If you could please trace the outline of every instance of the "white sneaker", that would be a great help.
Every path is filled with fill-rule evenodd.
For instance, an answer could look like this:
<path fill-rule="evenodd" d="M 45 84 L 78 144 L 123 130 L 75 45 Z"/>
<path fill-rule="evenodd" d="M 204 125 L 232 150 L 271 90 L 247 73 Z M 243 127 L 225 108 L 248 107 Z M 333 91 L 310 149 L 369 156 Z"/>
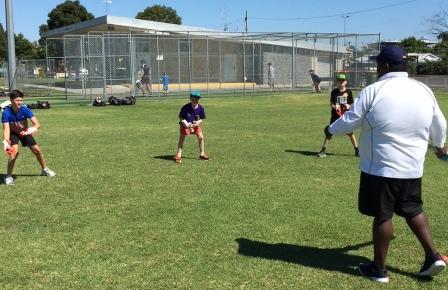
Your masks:
<path fill-rule="evenodd" d="M 11 176 L 6 176 L 4 179 L 4 184 L 7 185 L 14 185 L 14 178 Z"/>
<path fill-rule="evenodd" d="M 46 168 L 41 171 L 41 175 L 44 176 L 52 177 L 56 176 L 56 173 L 48 168 Z"/>

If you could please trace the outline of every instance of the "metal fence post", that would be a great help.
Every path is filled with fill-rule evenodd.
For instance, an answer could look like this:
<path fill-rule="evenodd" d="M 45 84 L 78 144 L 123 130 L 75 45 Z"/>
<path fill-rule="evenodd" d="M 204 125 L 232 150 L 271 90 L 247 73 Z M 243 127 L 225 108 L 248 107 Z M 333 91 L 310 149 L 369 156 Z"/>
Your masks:
<path fill-rule="evenodd" d="M 252 90 L 254 93 L 255 89 L 255 41 L 253 37 L 252 38 Z"/>
<path fill-rule="evenodd" d="M 360 86 L 359 80 L 358 63 L 358 39 L 356 35 L 355 38 L 355 70 L 355 82 L 356 86 Z"/>
<path fill-rule="evenodd" d="M 67 85 L 67 66 L 66 49 L 66 39 L 65 35 L 63 39 L 63 43 L 64 65 L 64 82 L 65 94 L 66 100 L 68 100 Z"/>
<path fill-rule="evenodd" d="M 157 59 L 156 57 L 157 65 L 157 84 L 158 94 L 158 98 L 160 98 L 160 68 L 159 47 L 159 36 L 160 35 L 156 34 L 156 43 Z M 151 80 L 150 81 L 151 83 Z"/>
<path fill-rule="evenodd" d="M 295 41 L 295 37 L 293 32 L 291 36 L 292 48 L 292 56 L 291 75 L 291 90 L 293 94 L 295 91 L 295 77 L 296 71 L 295 67 L 296 63 L 295 62 L 296 54 Z"/>
<path fill-rule="evenodd" d="M 246 59 L 245 42 L 245 35 L 246 34 L 242 33 L 243 39 L 243 79 L 244 95 L 246 98 Z"/>
<path fill-rule="evenodd" d="M 130 70 L 131 71 L 129 71 L 131 83 L 130 88 L 130 93 L 134 98 L 135 96 L 135 72 L 135 61 L 136 57 L 134 43 L 134 38 L 132 34 L 132 32 L 131 31 L 128 35 L 129 56 Z"/>
<path fill-rule="evenodd" d="M 222 89 L 222 46 L 221 48 L 222 44 L 222 41 L 219 41 L 219 77 L 220 89 Z"/>
<path fill-rule="evenodd" d="M 206 78 L 207 90 L 207 94 L 209 94 L 209 38 L 210 37 L 206 36 Z"/>
<path fill-rule="evenodd" d="M 106 95 L 107 80 L 106 71 L 106 63 L 105 46 L 105 41 L 104 32 L 102 35 L 102 53 L 103 75 L 103 97 L 107 96 Z"/>
<path fill-rule="evenodd" d="M 188 51 L 188 55 L 189 73 L 189 90 L 191 93 L 192 87 L 192 68 L 191 51 L 191 43 L 190 34 L 188 31 L 187 35 Z"/>
<path fill-rule="evenodd" d="M 179 93 L 181 90 L 181 62 L 180 45 L 180 39 L 177 39 L 177 46 L 178 64 L 178 87 Z"/>

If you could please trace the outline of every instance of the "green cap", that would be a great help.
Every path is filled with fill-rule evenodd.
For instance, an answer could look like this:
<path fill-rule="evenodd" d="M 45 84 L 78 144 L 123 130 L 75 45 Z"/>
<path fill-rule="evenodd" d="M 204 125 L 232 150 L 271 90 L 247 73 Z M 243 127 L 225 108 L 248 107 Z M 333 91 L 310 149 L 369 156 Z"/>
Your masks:
<path fill-rule="evenodd" d="M 344 73 L 340 73 L 336 75 L 336 77 L 339 81 L 339 79 L 342 80 L 346 80 L 346 75 Z"/>
<path fill-rule="evenodd" d="M 200 91 L 196 90 L 194 91 L 192 91 L 190 95 L 190 97 L 194 97 L 199 99 L 200 97 L 201 99 L 201 95 Z"/>

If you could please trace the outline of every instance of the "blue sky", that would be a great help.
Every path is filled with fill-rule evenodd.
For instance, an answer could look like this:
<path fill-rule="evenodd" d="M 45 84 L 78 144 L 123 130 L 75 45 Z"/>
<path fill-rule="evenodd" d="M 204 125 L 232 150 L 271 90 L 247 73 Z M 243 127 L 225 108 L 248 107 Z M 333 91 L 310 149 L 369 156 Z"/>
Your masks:
<path fill-rule="evenodd" d="M 434 38 L 428 31 L 428 27 L 425 21 L 439 11 L 441 7 L 448 9 L 448 0 L 386 0 L 364 1 L 356 0 L 334 1 L 312 0 L 284 0 L 280 1 L 248 0 L 176 0 L 156 1 L 134 0 L 113 0 L 108 6 L 109 15 L 128 17 L 134 18 L 137 13 L 147 7 L 156 4 L 166 5 L 176 9 L 185 25 L 223 30 L 225 26 L 230 31 L 244 31 L 244 14 L 247 9 L 249 18 L 248 25 L 249 32 L 268 32 L 272 31 L 297 32 L 344 32 L 344 19 L 342 15 L 348 16 L 345 20 L 345 32 L 350 33 L 381 33 L 382 40 L 399 40 L 410 36 Z M 30 40 L 38 40 L 38 25 L 46 23 L 48 13 L 64 0 L 12 0 L 14 12 L 14 29 L 16 33 L 22 33 Z M 96 17 L 106 15 L 106 7 L 105 0 L 80 0 L 81 4 Z M 5 1 L 0 0 L 0 22 L 5 26 Z"/>

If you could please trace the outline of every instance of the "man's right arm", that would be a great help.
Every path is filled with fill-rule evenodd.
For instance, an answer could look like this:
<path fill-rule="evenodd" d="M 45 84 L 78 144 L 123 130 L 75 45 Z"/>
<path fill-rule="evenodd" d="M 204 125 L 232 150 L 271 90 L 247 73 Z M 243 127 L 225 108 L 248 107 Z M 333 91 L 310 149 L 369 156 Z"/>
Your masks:
<path fill-rule="evenodd" d="M 446 139 L 446 135 L 447 125 L 446 120 L 443 114 L 438 106 L 435 109 L 432 122 L 430 129 L 430 137 L 432 144 L 436 149 L 435 154 L 440 158 L 447 154 L 446 148 L 444 148 Z"/>
<path fill-rule="evenodd" d="M 363 120 L 366 113 L 366 107 L 367 97 L 369 92 L 364 89 L 355 100 L 349 111 L 348 111 L 341 117 L 337 120 L 327 129 L 329 134 L 341 135 L 342 134 L 348 134 L 352 132 L 361 126 Z"/>

